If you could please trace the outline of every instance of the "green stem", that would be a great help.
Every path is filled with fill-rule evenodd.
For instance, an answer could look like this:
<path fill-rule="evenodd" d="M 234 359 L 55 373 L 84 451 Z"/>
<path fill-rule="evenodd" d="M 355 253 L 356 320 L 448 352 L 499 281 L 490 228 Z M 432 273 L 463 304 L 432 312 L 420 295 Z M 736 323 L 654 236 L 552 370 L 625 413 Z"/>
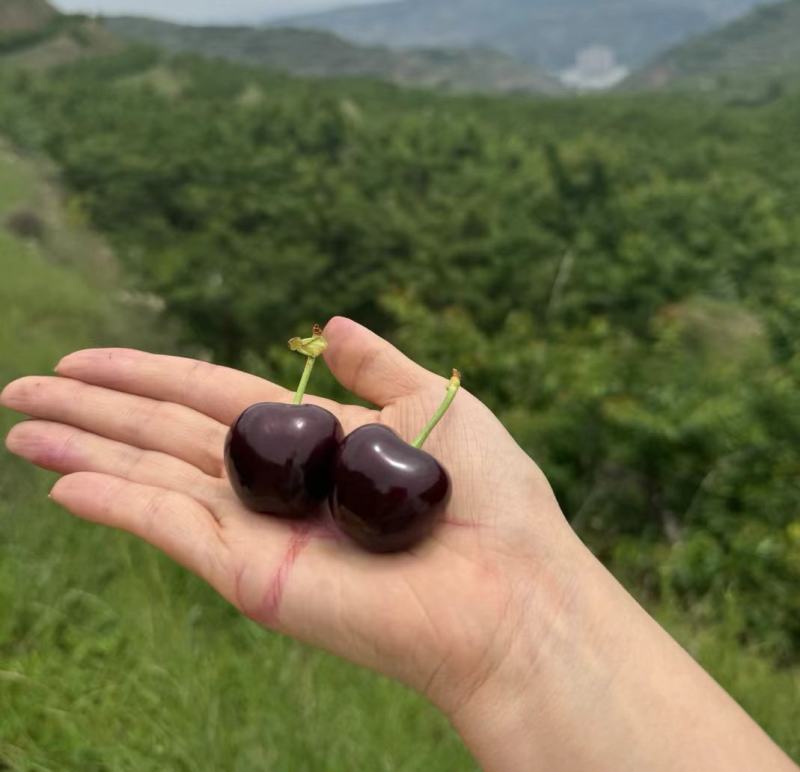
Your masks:
<path fill-rule="evenodd" d="M 305 366 L 301 379 L 293 400 L 293 405 L 300 405 L 304 397 L 314 365 L 316 361 L 316 357 L 308 357 Z"/>
<path fill-rule="evenodd" d="M 453 375 L 449 383 L 444 400 L 434 415 L 415 440 L 413 441 L 412 446 L 416 448 L 421 448 L 426 441 L 433 430 L 441 420 L 451 405 L 461 385 L 461 375 L 457 370 L 453 370 Z"/>

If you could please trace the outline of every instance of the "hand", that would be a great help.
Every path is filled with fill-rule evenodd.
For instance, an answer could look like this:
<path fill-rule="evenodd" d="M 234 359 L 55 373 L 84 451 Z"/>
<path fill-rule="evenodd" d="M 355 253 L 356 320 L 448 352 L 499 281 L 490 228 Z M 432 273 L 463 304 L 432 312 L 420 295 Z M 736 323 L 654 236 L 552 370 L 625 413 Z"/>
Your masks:
<path fill-rule="evenodd" d="M 246 406 L 261 401 L 290 401 L 291 393 L 259 378 L 205 363 L 126 350 L 89 350 L 70 355 L 57 365 L 58 377 L 23 379 L 9 385 L 0 396 L 2 403 L 34 418 L 13 428 L 6 441 L 11 451 L 63 475 L 51 497 L 78 516 L 135 533 L 192 569 L 252 619 L 398 679 L 428 695 L 447 714 L 486 770 L 524 770 L 797 770 L 749 718 L 624 591 L 580 543 L 566 523 L 541 472 L 479 401 L 463 391 L 426 446 L 451 472 L 454 493 L 447 514 L 430 540 L 405 554 L 376 557 L 361 552 L 323 526 L 289 524 L 248 512 L 239 504 L 225 478 L 221 455 L 228 426 Z M 439 404 L 446 381 L 418 367 L 387 343 L 351 321 L 336 318 L 327 327 L 329 367 L 345 387 L 381 408 L 377 411 L 310 398 L 338 415 L 347 432 L 373 420 L 386 423 L 410 440 Z"/>
<path fill-rule="evenodd" d="M 241 507 L 225 478 L 222 455 L 227 428 L 244 408 L 259 401 L 291 401 L 290 392 L 254 376 L 196 361 L 126 350 L 86 350 L 68 356 L 57 365 L 58 377 L 30 377 L 8 385 L 1 403 L 34 418 L 15 427 L 6 439 L 10 451 L 62 475 L 51 497 L 79 517 L 132 532 L 181 562 L 252 619 L 403 681 L 422 692 L 453 717 L 471 701 L 508 655 L 523 623 L 537 640 L 570 593 L 581 547 L 564 520 L 544 477 L 483 404 L 463 390 L 426 446 L 452 473 L 453 497 L 445 519 L 430 540 L 407 554 L 375 557 L 359 551 L 321 526 L 310 529 L 254 514 Z M 337 414 L 347 433 L 366 422 L 384 422 L 408 440 L 414 437 L 441 401 L 447 381 L 417 366 L 386 342 L 352 321 L 336 318 L 326 327 L 328 364 L 342 385 L 382 409 L 378 411 L 308 397 Z"/>

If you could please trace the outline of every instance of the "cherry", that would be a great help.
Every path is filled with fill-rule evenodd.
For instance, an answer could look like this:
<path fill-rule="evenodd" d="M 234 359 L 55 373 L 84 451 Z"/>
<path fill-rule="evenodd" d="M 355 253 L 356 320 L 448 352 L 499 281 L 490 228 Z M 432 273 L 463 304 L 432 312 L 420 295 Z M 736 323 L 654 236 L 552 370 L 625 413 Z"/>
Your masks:
<path fill-rule="evenodd" d="M 433 529 L 437 517 L 445 508 L 450 497 L 451 485 L 447 472 L 433 456 L 406 443 L 390 428 L 376 423 L 358 428 L 344 440 L 336 460 L 334 489 L 332 495 L 331 508 L 334 520 L 339 529 L 362 547 L 372 552 L 393 552 L 405 550 L 427 537 Z"/>
<path fill-rule="evenodd" d="M 439 516 L 444 512 L 451 496 L 451 483 L 447 470 L 432 456 L 420 448 L 449 407 L 460 385 L 460 375 L 454 371 L 444 402 L 427 426 L 412 444 L 406 443 L 389 427 L 378 424 L 365 425 L 348 435 L 340 446 L 335 462 L 331 509 L 333 519 L 340 530 L 358 544 L 370 552 L 385 553 L 407 550 L 420 542 L 431 533 Z"/>
<path fill-rule="evenodd" d="M 343 438 L 343 430 L 337 418 L 330 412 L 317 406 L 301 404 L 316 357 L 320 355 L 327 345 L 316 325 L 311 339 L 292 339 L 289 346 L 307 356 L 306 366 L 293 403 L 260 403 L 247 408 L 233 424 L 227 436 L 224 455 L 226 468 L 232 487 L 244 505 L 255 512 L 291 519 L 309 518 L 318 515 L 329 497 L 332 486 L 334 461 Z"/>
<path fill-rule="evenodd" d="M 291 405 L 279 403 L 261 403 L 249 407 L 237 420 L 228 434 L 225 447 L 225 464 L 232 486 L 243 504 L 253 511 L 283 518 L 299 519 L 317 516 L 328 497 L 332 486 L 334 461 L 343 436 L 343 430 L 337 418 L 327 410 L 313 405 Z"/>

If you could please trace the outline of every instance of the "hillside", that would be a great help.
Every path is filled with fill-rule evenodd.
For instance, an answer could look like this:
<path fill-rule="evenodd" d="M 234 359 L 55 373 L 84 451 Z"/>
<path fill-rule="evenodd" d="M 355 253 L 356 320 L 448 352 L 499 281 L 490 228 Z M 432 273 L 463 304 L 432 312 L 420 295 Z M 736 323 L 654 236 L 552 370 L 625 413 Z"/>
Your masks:
<path fill-rule="evenodd" d="M 323 29 L 362 43 L 396 46 L 455 46 L 486 45 L 553 72 L 568 68 L 582 50 L 599 46 L 606 47 L 626 66 L 638 65 L 665 49 L 722 23 L 754 6 L 758 0 L 706 0 L 702 2 L 687 0 L 610 0 L 600 3 L 589 0 L 496 0 L 490 4 L 483 0 L 400 0 L 396 2 L 354 7 L 294 17 L 283 23 L 309 28 Z"/>
<path fill-rule="evenodd" d="M 354 79 L 321 83 L 194 56 L 176 57 L 132 46 L 117 58 L 81 62 L 52 76 L 9 77 L 0 65 L 0 129 L 32 155 L 49 152 L 71 194 L 69 221 L 85 219 L 105 235 L 137 292 L 159 297 L 187 347 L 288 384 L 297 379 L 297 362 L 286 359 L 285 334 L 340 312 L 371 325 L 429 368 L 444 372 L 456 362 L 468 373 L 470 391 L 488 403 L 548 476 L 565 511 L 584 541 L 790 753 L 800 760 L 800 612 L 800 526 L 797 521 L 797 471 L 800 466 L 800 282 L 798 213 L 800 94 L 747 110 L 674 94 L 614 94 L 592 99 L 454 97 Z M 474 769 L 447 725 L 407 691 L 251 625 L 181 570 L 134 541 L 68 519 L 45 501 L 48 477 L 4 456 L 0 464 L 0 716 L 0 768 L 64 770 L 400 770 L 434 772 Z M 13 214 L 13 233 L 0 239 L 0 376 L 48 369 L 63 350 L 110 339 L 110 321 L 120 319 L 125 344 L 148 325 L 138 315 L 126 322 L 115 289 L 87 292 L 67 283 L 49 246 L 62 244 L 61 232 L 28 227 L 19 209 L 39 211 L 41 204 L 23 191 L 26 165 L 14 156 L 0 171 L 0 221 Z M 314 392 L 335 397 L 330 372 L 315 372 Z"/>
<path fill-rule="evenodd" d="M 721 29 L 669 51 L 629 79 L 623 86 L 630 88 L 659 89 L 699 89 L 708 91 L 739 92 L 773 89 L 780 84 L 786 84 L 800 76 L 800 0 L 788 0 L 781 3 L 761 8 Z"/>
<path fill-rule="evenodd" d="M 152 44 L 172 52 L 194 52 L 303 76 L 324 77 L 371 77 L 404 85 L 440 88 L 452 91 L 482 91 L 555 93 L 560 90 L 558 82 L 553 78 L 503 54 L 488 50 L 427 49 L 399 51 L 373 46 L 369 47 L 352 44 L 331 33 L 290 28 L 202 27 L 187 26 L 134 17 L 106 18 L 104 26 L 114 34 L 124 39 Z"/>
<path fill-rule="evenodd" d="M 65 64 L 88 57 L 113 53 L 120 48 L 119 41 L 97 22 L 84 16 L 60 14 L 48 3 L 43 0 L 0 0 L 0 60 L 5 67 L 20 66 L 30 69 L 40 69 Z"/>
<path fill-rule="evenodd" d="M 39 29 L 58 15 L 57 11 L 45 0 L 0 0 L 0 36 L 9 36 L 13 34 L 23 33 Z"/>

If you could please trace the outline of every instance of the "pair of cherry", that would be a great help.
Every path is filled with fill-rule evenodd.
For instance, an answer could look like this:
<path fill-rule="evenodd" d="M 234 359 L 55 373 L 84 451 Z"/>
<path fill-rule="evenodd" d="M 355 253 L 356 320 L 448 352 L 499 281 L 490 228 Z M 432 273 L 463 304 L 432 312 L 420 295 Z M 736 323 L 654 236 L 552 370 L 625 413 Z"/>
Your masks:
<path fill-rule="evenodd" d="M 441 407 L 413 444 L 406 443 L 389 427 L 379 424 L 364 425 L 345 437 L 341 424 L 333 414 L 318 406 L 301 404 L 314 362 L 327 346 L 318 326 L 311 338 L 291 340 L 289 346 L 307 357 L 306 367 L 293 404 L 262 403 L 251 406 L 233 424 L 226 440 L 225 461 L 230 482 L 243 504 L 255 512 L 293 520 L 318 517 L 328 504 L 334 523 L 346 535 L 368 551 L 382 553 L 405 551 L 427 537 L 449 501 L 452 486 L 447 472 L 435 458 L 420 448 L 449 406 L 461 383 L 455 372 Z"/>

